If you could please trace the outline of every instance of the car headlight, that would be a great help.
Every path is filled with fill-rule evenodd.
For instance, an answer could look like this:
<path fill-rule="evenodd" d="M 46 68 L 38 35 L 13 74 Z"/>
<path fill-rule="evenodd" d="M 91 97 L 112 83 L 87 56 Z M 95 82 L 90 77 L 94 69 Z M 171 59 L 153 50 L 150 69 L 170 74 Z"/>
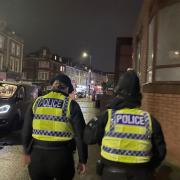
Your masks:
<path fill-rule="evenodd" d="M 0 114 L 5 113 L 7 113 L 9 111 L 10 107 L 10 105 L 2 105 L 4 106 L 0 106 Z"/>

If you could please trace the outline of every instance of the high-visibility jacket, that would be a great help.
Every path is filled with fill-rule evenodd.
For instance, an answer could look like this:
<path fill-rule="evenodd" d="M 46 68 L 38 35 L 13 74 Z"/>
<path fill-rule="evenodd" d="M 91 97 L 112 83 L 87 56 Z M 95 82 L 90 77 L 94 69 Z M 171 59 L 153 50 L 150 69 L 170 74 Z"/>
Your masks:
<path fill-rule="evenodd" d="M 101 152 L 101 156 L 106 159 L 112 161 L 124 163 L 142 163 L 149 162 L 151 157 L 151 153 L 152 143 L 151 145 L 152 125 L 151 118 L 150 114 L 137 108 L 133 109 L 125 108 L 120 110 L 116 110 L 108 109 L 108 120 L 105 128 L 105 132 L 104 136 L 102 140 Z"/>
<path fill-rule="evenodd" d="M 34 104 L 33 105 L 33 112 L 34 116 L 33 121 L 33 130 L 32 135 L 34 139 L 45 141 L 67 141 L 72 139 L 73 137 L 73 131 L 69 121 L 70 117 L 70 105 L 71 101 L 69 97 L 67 97 L 60 93 L 55 92 L 51 92 L 46 95 L 38 98 L 37 98 Z"/>

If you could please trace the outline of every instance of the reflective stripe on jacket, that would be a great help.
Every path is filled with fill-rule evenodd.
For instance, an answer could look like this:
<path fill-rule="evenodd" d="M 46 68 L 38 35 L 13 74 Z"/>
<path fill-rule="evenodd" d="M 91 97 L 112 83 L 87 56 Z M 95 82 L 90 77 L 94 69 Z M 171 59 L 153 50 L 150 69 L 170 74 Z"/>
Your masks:
<path fill-rule="evenodd" d="M 72 128 L 69 121 L 70 117 L 70 106 L 71 100 L 67 97 L 60 93 L 55 92 L 51 92 L 46 95 L 38 98 L 37 98 L 34 104 L 33 105 L 33 111 L 34 115 L 33 122 L 33 131 L 32 135 L 34 139 L 45 141 L 67 141 L 72 139 L 73 137 L 73 133 Z"/>
<path fill-rule="evenodd" d="M 108 110 L 108 121 L 106 125 L 105 132 L 105 134 L 102 141 L 101 152 L 102 157 L 109 160 L 117 162 L 128 163 L 142 163 L 149 162 L 151 157 L 151 149 L 152 147 L 151 142 L 152 126 L 150 114 L 146 112 L 136 108 L 132 109 L 126 108 L 125 109 L 117 110 L 115 111 L 111 109 Z"/>

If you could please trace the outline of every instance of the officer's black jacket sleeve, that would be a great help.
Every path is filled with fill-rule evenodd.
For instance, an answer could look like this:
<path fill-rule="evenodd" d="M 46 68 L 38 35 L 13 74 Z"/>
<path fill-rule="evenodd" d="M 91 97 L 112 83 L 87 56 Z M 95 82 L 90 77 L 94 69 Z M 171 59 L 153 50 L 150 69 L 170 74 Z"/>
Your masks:
<path fill-rule="evenodd" d="M 22 142 L 24 149 L 24 150 L 26 154 L 30 154 L 32 143 L 32 125 L 33 115 L 32 108 L 32 104 L 30 104 L 27 109 L 25 115 L 23 127 L 22 132 Z"/>
<path fill-rule="evenodd" d="M 151 140 L 152 144 L 152 157 L 150 163 L 150 167 L 153 169 L 157 168 L 161 163 L 164 159 L 166 155 L 166 146 L 162 130 L 160 125 L 158 121 L 152 116 L 151 115 L 152 123 L 152 131 L 153 131 Z"/>
<path fill-rule="evenodd" d="M 86 126 L 84 118 L 81 110 L 80 107 L 77 102 L 72 100 L 71 103 L 70 108 L 71 118 L 71 122 L 75 135 L 75 139 L 78 152 L 79 158 L 79 162 L 84 163 L 88 162 L 87 161 L 88 155 L 88 150 L 87 146 L 84 142 L 83 139 L 83 135 L 85 127 Z"/>
<path fill-rule="evenodd" d="M 104 112 L 96 118 L 91 120 L 87 125 L 85 129 L 84 136 L 84 140 L 86 144 L 101 144 L 102 139 L 104 135 L 105 129 L 106 124 L 108 120 L 108 112 L 106 111 Z"/>

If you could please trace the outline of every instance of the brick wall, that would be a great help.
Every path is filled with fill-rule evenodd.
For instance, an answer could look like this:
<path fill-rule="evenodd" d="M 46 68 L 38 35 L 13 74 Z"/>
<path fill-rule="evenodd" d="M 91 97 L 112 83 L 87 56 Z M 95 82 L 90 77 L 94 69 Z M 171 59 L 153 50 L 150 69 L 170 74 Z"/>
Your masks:
<path fill-rule="evenodd" d="M 144 93 L 143 96 L 143 103 L 142 105 L 144 110 L 146 110 L 153 114 L 158 120 L 161 124 L 164 133 L 165 139 L 167 146 L 167 155 L 166 159 L 171 162 L 180 166 L 180 95 L 172 94 L 168 94 L 148 93 Z"/>

